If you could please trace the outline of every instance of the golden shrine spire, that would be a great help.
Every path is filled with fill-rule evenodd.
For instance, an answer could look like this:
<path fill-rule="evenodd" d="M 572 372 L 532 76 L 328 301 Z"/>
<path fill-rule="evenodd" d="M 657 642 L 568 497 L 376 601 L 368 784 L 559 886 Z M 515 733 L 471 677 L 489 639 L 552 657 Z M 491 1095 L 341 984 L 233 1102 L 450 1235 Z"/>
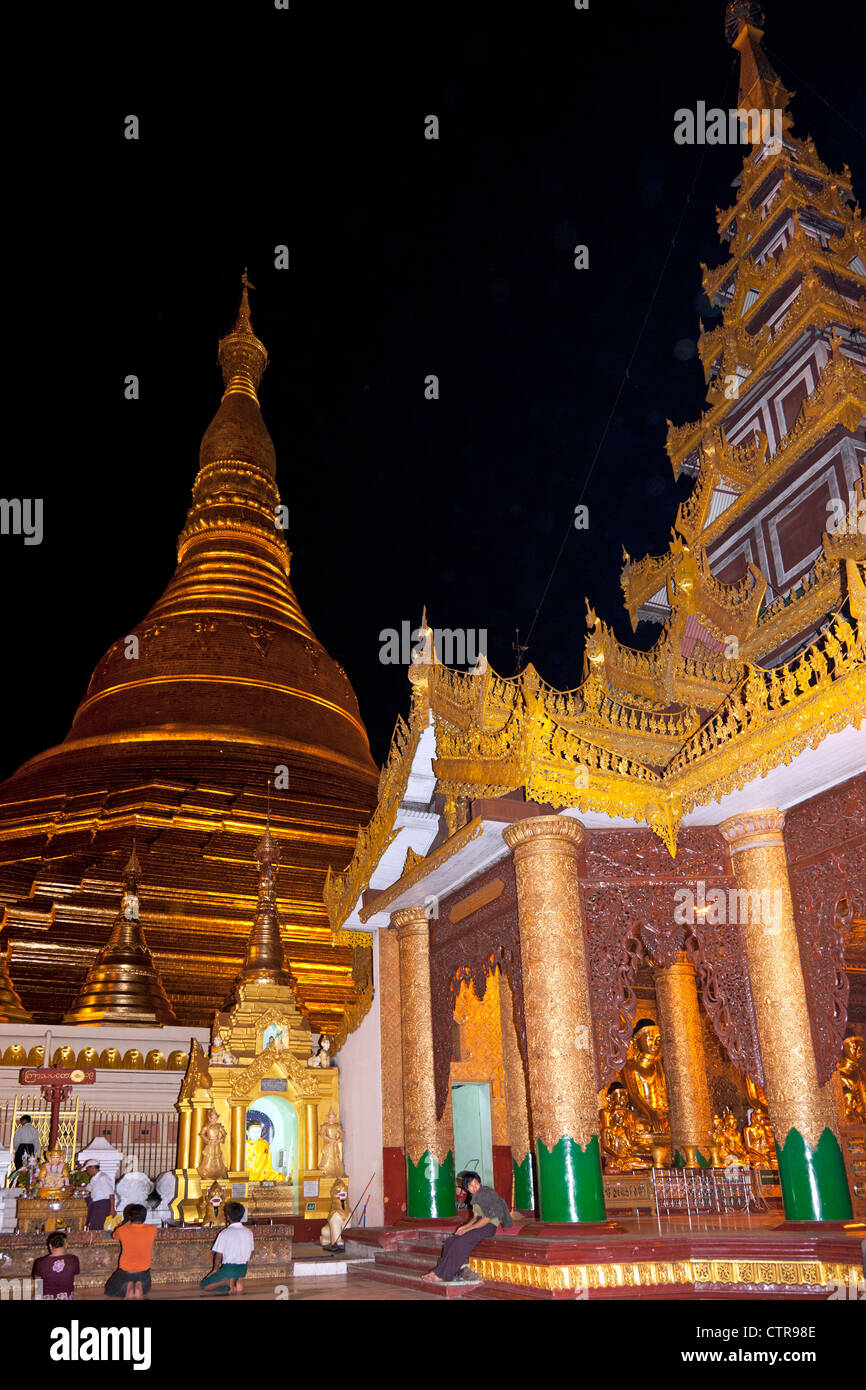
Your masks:
<path fill-rule="evenodd" d="M 11 944 L 7 943 L 5 951 L 0 951 L 0 1023 L 30 1023 L 34 1021 L 31 1013 L 25 1009 L 13 985 L 10 972 L 11 954 Z"/>
<path fill-rule="evenodd" d="M 731 0 L 726 9 L 725 32 L 728 42 L 739 52 L 740 62 L 738 110 L 766 112 L 779 110 L 785 112 L 793 94 L 786 89 L 764 53 L 762 46 L 764 15 L 760 5 L 753 0 Z M 753 121 L 748 124 L 752 144 L 761 143 L 761 122 Z M 790 124 L 790 116 L 783 116 L 782 124 L 785 129 Z"/>
<path fill-rule="evenodd" d="M 200 469 L 214 463 L 250 463 L 260 468 L 272 479 L 276 474 L 276 458 L 273 444 L 260 412 L 258 388 L 268 362 L 267 350 L 252 328 L 248 291 L 255 288 L 244 269 L 241 300 L 233 330 L 219 341 L 218 357 L 225 388 L 219 408 L 204 435 L 200 448 Z"/>
<path fill-rule="evenodd" d="M 275 887 L 276 868 L 279 862 L 280 854 L 278 843 L 271 835 L 269 818 L 265 832 L 257 846 L 256 855 L 259 865 L 259 894 L 255 917 L 248 943 L 239 983 L 254 983 L 293 987 L 295 982 L 286 967 L 285 955 L 281 934 Z"/>
<path fill-rule="evenodd" d="M 64 1017 L 65 1023 L 106 1024 L 170 1024 L 176 1021 L 140 924 L 138 889 L 141 868 L 134 845 L 124 871 L 126 882 L 120 909 L 109 940 L 92 965 L 72 1009 Z"/>

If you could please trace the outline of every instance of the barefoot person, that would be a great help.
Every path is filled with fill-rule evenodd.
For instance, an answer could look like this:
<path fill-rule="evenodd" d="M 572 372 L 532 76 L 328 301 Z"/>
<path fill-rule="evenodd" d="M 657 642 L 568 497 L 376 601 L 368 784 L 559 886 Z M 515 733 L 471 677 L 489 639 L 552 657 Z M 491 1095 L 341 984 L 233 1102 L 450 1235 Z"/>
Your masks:
<path fill-rule="evenodd" d="M 483 1186 L 477 1173 L 464 1173 L 461 1183 L 469 1195 L 473 1213 L 472 1220 L 458 1228 L 456 1232 L 445 1240 L 440 1259 L 432 1271 L 423 1276 L 424 1282 L 443 1283 L 455 1281 L 461 1269 L 467 1262 L 471 1252 L 480 1241 L 494 1236 L 500 1224 L 507 1228 L 513 1224 L 507 1204 L 494 1189 Z"/>
<path fill-rule="evenodd" d="M 254 1239 L 250 1230 L 242 1224 L 246 1213 L 244 1206 L 238 1202 L 232 1201 L 225 1206 L 225 1213 L 227 1224 L 217 1237 L 212 1247 L 214 1259 L 212 1271 L 200 1281 L 201 1289 L 222 1288 L 224 1292 L 226 1284 L 230 1294 L 242 1294 L 248 1265 L 254 1246 Z"/>
<path fill-rule="evenodd" d="M 124 1222 L 113 1231 L 113 1239 L 121 1244 L 121 1252 L 118 1267 L 106 1282 L 105 1292 L 108 1297 L 128 1299 L 141 1299 L 150 1292 L 151 1284 L 150 1270 L 153 1246 L 158 1227 L 146 1224 L 147 1208 L 140 1204 L 131 1204 L 124 1208 Z"/>

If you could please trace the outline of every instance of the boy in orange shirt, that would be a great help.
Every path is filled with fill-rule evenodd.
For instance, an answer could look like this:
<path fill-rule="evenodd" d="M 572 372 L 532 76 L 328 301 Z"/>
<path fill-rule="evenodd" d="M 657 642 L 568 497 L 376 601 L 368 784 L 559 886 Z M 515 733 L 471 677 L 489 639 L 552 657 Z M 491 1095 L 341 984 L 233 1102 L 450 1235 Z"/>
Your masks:
<path fill-rule="evenodd" d="M 122 1245 L 118 1267 L 105 1284 L 105 1294 L 110 1297 L 129 1299 L 140 1299 L 151 1290 L 150 1268 L 153 1245 L 158 1227 L 145 1225 L 147 1213 L 146 1206 L 132 1203 L 124 1209 L 124 1222 L 114 1230 L 112 1237 Z"/>

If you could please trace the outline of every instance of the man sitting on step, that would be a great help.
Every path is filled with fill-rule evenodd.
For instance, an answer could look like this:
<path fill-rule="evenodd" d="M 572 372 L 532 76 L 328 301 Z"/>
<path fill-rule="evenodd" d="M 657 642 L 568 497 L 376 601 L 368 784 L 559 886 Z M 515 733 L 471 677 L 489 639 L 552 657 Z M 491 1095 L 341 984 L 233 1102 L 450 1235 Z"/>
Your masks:
<path fill-rule="evenodd" d="M 462 1174 L 461 1182 L 472 1204 L 473 1218 L 445 1240 L 440 1259 L 432 1271 L 423 1276 L 424 1282 L 437 1283 L 455 1282 L 458 1278 L 460 1270 L 465 1266 L 472 1251 L 480 1241 L 494 1236 L 500 1224 L 507 1228 L 512 1226 L 511 1214 L 506 1203 L 493 1188 L 483 1186 L 480 1177 L 474 1171 Z"/>

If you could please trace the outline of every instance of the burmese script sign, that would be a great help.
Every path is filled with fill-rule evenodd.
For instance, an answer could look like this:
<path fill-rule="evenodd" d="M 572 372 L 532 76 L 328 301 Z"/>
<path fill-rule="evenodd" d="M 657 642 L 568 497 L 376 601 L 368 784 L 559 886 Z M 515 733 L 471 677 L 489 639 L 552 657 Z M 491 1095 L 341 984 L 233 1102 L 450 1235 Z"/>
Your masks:
<path fill-rule="evenodd" d="M 31 1085 L 59 1087 L 75 1084 L 95 1084 L 96 1078 L 96 1073 L 95 1069 L 41 1067 L 43 1068 L 22 1068 L 19 1073 L 19 1081 L 21 1085 L 27 1086 Z"/>

